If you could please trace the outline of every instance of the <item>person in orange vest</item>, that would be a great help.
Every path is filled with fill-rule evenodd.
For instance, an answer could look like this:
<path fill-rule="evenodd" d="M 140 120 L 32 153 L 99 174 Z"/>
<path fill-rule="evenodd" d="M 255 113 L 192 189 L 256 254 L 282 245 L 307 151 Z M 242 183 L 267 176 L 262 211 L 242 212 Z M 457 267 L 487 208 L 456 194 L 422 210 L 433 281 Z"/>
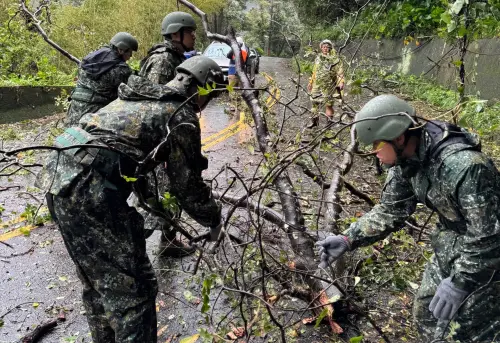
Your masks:
<path fill-rule="evenodd" d="M 231 86 L 236 87 L 239 85 L 239 81 L 238 77 L 236 73 L 236 67 L 234 53 L 232 49 L 231 49 L 226 56 L 230 61 L 228 72 L 228 82 Z M 243 68 L 246 71 L 246 63 L 248 55 L 248 52 L 242 37 L 237 37 L 236 39 L 241 50 L 241 57 Z M 234 92 L 230 92 L 230 98 L 231 102 L 235 101 L 235 106 L 231 105 L 230 108 L 231 111 L 235 111 L 238 106 L 238 102 L 239 96 Z"/>

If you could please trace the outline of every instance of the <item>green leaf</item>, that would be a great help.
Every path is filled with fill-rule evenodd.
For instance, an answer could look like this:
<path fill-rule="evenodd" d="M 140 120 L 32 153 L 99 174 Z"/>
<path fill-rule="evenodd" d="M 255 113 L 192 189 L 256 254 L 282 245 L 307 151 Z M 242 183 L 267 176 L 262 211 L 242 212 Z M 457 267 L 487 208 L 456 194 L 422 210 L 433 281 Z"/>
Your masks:
<path fill-rule="evenodd" d="M 38 308 L 39 307 L 39 303 L 37 302 L 36 302 L 31 305 L 35 308 Z"/>
<path fill-rule="evenodd" d="M 1 318 L 0 321 L 0 328 L 4 326 L 4 322 Z"/>
<path fill-rule="evenodd" d="M 31 230 L 31 228 L 27 226 L 24 226 L 19 229 L 21 233 L 25 236 L 30 236 Z"/>
<path fill-rule="evenodd" d="M 321 322 L 328 313 L 328 308 L 326 307 L 324 307 L 322 311 L 319 315 L 316 320 L 315 325 L 314 327 L 317 328 Z"/>
<path fill-rule="evenodd" d="M 199 86 L 197 86 L 198 88 L 198 94 L 203 96 L 204 95 L 208 95 L 210 92 L 207 90 Z"/>
<path fill-rule="evenodd" d="M 209 91 L 213 90 L 212 89 L 211 85 L 207 83 L 206 85 L 206 89 Z"/>
<path fill-rule="evenodd" d="M 200 334 L 195 334 L 195 335 L 181 339 L 179 343 L 193 343 L 197 341 L 200 336 Z"/>
<path fill-rule="evenodd" d="M 206 313 L 210 308 L 210 306 L 209 301 L 210 301 L 209 297 L 212 284 L 213 280 L 209 277 L 203 281 L 202 291 L 203 305 L 202 303 L 201 313 Z"/>
<path fill-rule="evenodd" d="M 216 89 L 217 85 L 214 81 L 212 84 L 212 89 Z"/>
<path fill-rule="evenodd" d="M 356 336 L 358 337 L 354 337 L 350 338 L 349 342 L 352 343 L 361 343 L 364 337 L 362 336 Z"/>
<path fill-rule="evenodd" d="M 228 84 L 226 87 L 226 89 L 230 92 L 234 92 L 234 87 L 232 85 Z"/>
<path fill-rule="evenodd" d="M 59 279 L 60 281 L 65 282 L 69 279 L 65 276 L 60 276 Z"/>
<path fill-rule="evenodd" d="M 200 335 L 204 342 L 209 342 L 211 343 L 213 340 L 214 336 L 205 329 L 204 328 L 200 328 L 199 331 Z"/>
<path fill-rule="evenodd" d="M 464 27 L 460 27 L 457 33 L 457 36 L 460 37 L 464 37 L 468 32 L 468 30 Z"/>
<path fill-rule="evenodd" d="M 452 19 L 452 18 L 450 14 L 451 13 L 446 12 L 441 14 L 441 21 L 442 21 L 447 24 L 450 24 Z"/>
<path fill-rule="evenodd" d="M 450 12 L 453 14 L 458 15 L 461 11 L 464 5 L 467 4 L 468 4 L 468 0 L 457 0 L 452 6 L 450 9 Z"/>
<path fill-rule="evenodd" d="M 386 29 L 386 26 L 385 25 L 381 25 L 379 28 L 379 32 L 383 33 Z"/>
<path fill-rule="evenodd" d="M 460 67 L 462 65 L 462 61 L 458 60 L 452 62 L 456 67 Z"/>
<path fill-rule="evenodd" d="M 122 178 L 125 179 L 126 182 L 136 182 L 137 180 L 137 178 L 131 177 L 125 176 L 127 175 L 122 175 Z"/>
<path fill-rule="evenodd" d="M 189 302 L 191 302 L 192 301 L 194 297 L 192 293 L 192 292 L 188 291 L 190 290 L 185 290 L 183 293 L 185 299 Z"/>

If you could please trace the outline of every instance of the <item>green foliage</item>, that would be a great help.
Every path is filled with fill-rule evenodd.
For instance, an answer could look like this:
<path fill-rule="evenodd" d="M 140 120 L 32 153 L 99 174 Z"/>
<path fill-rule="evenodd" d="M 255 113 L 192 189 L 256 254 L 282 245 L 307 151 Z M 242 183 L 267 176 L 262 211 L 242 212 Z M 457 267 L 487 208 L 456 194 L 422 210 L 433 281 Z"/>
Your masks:
<path fill-rule="evenodd" d="M 412 236 L 402 230 L 393 234 L 391 239 L 385 239 L 379 249 L 382 253 L 375 257 L 370 257 L 365 260 L 362 271 L 360 275 L 364 281 L 357 286 L 363 289 L 367 289 L 375 284 L 382 285 L 388 285 L 395 291 L 401 291 L 407 289 L 407 287 L 415 288 L 424 266 L 426 260 L 420 249 L 416 249 L 417 246 Z M 372 248 L 365 249 L 371 254 Z"/>
<path fill-rule="evenodd" d="M 180 207 L 178 201 L 175 196 L 171 195 L 168 191 L 163 194 L 162 201 L 162 205 L 165 210 L 167 210 L 174 215 L 179 213 L 180 211 Z"/>
<path fill-rule="evenodd" d="M 48 212 L 42 213 L 37 215 L 37 213 L 38 207 L 32 204 L 27 204 L 25 207 L 24 211 L 21 213 L 20 217 L 25 219 L 26 221 L 35 225 L 42 225 L 42 224 L 51 220 L 51 216 Z M 22 233 L 26 234 L 24 235 L 29 235 L 29 231 L 27 231 Z"/>
<path fill-rule="evenodd" d="M 201 313 L 206 313 L 210 308 L 210 299 L 209 297 L 211 289 L 215 276 L 216 275 L 211 275 L 204 279 L 202 287 L 202 304 Z"/>
<path fill-rule="evenodd" d="M 25 26 L 23 22 L 16 18 L 10 21 L 3 21 L 0 25 L 0 86 L 31 85 L 72 85 L 74 77 L 71 70 L 67 73 L 60 71 L 59 68 L 58 53 L 53 49 L 36 33 L 31 31 Z M 14 13 L 14 8 L 10 7 L 8 12 L 12 17 Z"/>
<path fill-rule="evenodd" d="M 374 1 L 359 13 L 357 18 L 353 15 L 342 13 L 337 17 L 341 18 L 333 25 L 334 20 L 321 20 L 329 16 L 321 14 L 319 20 L 315 17 L 306 18 L 306 25 L 310 27 L 313 41 L 320 41 L 326 37 L 336 40 L 345 40 L 345 33 L 350 31 L 355 19 L 356 21 L 349 37 L 356 39 L 365 36 L 376 39 L 387 38 L 403 38 L 407 45 L 409 36 L 418 43 L 418 37 L 427 36 L 437 36 L 452 40 L 467 34 L 475 39 L 479 38 L 496 37 L 500 34 L 500 3 L 495 0 L 491 0 L 487 2 L 468 0 L 398 0 L 385 5 L 383 1 Z M 307 2 L 306 8 L 298 7 L 300 16 L 303 17 L 304 11 L 311 11 L 314 6 L 318 8 L 324 6 L 324 2 L 313 3 Z"/>

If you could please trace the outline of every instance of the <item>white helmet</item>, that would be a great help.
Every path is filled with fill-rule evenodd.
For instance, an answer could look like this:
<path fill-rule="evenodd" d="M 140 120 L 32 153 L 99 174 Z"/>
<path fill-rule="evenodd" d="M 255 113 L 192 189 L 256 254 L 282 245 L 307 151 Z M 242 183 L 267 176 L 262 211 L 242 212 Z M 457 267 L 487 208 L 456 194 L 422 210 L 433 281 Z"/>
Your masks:
<path fill-rule="evenodd" d="M 236 36 L 236 42 L 237 40 L 238 44 L 240 47 L 244 45 L 244 41 L 242 37 L 238 36 L 237 38 Z"/>
<path fill-rule="evenodd" d="M 322 43 L 319 44 L 320 50 L 324 44 L 326 44 L 330 45 L 331 48 L 333 48 L 333 44 L 330 40 L 326 39 L 320 42 Z"/>

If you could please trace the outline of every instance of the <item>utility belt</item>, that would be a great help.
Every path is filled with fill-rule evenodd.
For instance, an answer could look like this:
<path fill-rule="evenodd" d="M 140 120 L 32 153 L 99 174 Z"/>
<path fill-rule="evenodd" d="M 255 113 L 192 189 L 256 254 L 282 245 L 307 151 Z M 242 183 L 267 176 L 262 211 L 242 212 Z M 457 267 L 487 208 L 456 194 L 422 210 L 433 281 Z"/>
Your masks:
<path fill-rule="evenodd" d="M 64 149 L 63 153 L 70 156 L 77 163 L 86 168 L 91 168 L 99 172 L 106 180 L 106 187 L 116 190 L 115 183 L 120 182 L 120 171 L 131 173 L 135 169 L 135 165 L 130 169 L 130 163 L 125 163 L 126 165 L 120 166 L 120 162 L 125 160 L 123 155 L 117 152 L 109 150 L 106 145 L 99 140 L 99 138 L 78 127 L 70 127 L 62 134 L 55 139 L 55 146 L 61 148 L 71 147 L 78 144 L 80 147 L 65 150 Z M 103 145 L 103 148 L 91 147 L 81 147 L 86 144 L 99 145 Z"/>
<path fill-rule="evenodd" d="M 106 105 L 108 104 L 113 100 L 96 92 L 87 88 L 81 87 L 82 86 L 77 86 L 73 91 L 70 96 L 70 99 L 84 102 L 89 103 L 101 104 Z"/>

